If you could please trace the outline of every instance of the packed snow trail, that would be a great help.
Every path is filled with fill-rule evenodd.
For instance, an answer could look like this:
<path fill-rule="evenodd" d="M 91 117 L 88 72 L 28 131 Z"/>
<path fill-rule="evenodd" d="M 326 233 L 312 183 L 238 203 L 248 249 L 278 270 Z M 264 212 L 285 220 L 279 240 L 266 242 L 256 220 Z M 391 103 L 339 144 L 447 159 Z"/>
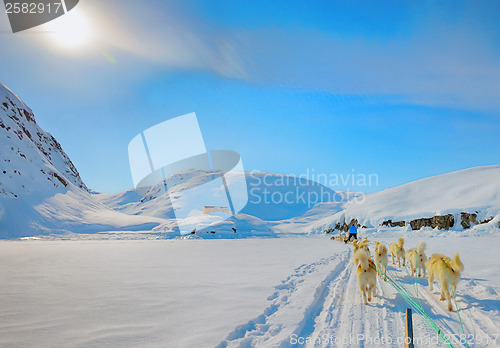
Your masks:
<path fill-rule="evenodd" d="M 294 273 L 275 287 L 276 291 L 268 299 L 272 302 L 261 315 L 234 329 L 218 347 L 402 347 L 404 336 L 404 312 L 409 305 L 397 291 L 389 283 L 377 278 L 377 296 L 367 305 L 362 304 L 361 295 L 358 287 L 355 267 L 351 261 L 352 250 L 350 246 L 345 246 L 340 252 L 333 256 L 296 269 Z M 449 313 L 445 307 L 445 303 L 439 301 L 439 283 L 432 294 L 428 290 L 427 279 L 411 277 L 405 269 L 396 269 L 390 264 L 388 270 L 416 300 L 416 291 L 422 307 L 448 338 L 454 347 L 465 347 L 466 340 L 469 347 L 496 347 L 499 340 L 496 335 L 500 331 L 498 305 L 498 291 L 468 278 L 463 278 L 457 289 L 457 301 L 464 326 L 465 336 L 461 336 L 462 332 L 456 311 Z M 447 347 L 417 312 L 413 314 L 413 329 L 417 347 Z"/>

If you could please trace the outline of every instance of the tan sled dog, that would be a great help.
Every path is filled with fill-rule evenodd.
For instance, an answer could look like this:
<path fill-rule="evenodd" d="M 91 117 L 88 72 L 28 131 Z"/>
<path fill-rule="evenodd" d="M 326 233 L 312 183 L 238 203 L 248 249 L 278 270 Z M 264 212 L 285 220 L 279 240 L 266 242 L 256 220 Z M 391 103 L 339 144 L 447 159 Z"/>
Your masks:
<path fill-rule="evenodd" d="M 426 277 L 426 271 L 425 262 L 427 261 L 427 257 L 425 253 L 426 245 L 424 241 L 420 241 L 416 249 L 411 249 L 406 252 L 406 261 L 407 259 L 411 269 L 411 275 L 414 276 L 418 269 L 418 276 Z M 423 275 L 421 275 L 421 270 L 423 271 Z"/>
<path fill-rule="evenodd" d="M 447 308 L 449 312 L 453 310 L 450 297 L 449 288 L 451 282 L 452 293 L 452 297 L 455 297 L 456 286 L 460 279 L 461 272 L 465 269 L 461 261 L 458 252 L 453 260 L 441 254 L 433 254 L 431 258 L 426 263 L 428 274 L 429 290 L 433 292 L 433 282 L 435 277 L 439 280 L 441 287 L 441 294 L 440 301 L 447 299 Z"/>
<path fill-rule="evenodd" d="M 359 287 L 362 294 L 364 304 L 367 304 L 367 299 L 370 303 L 372 296 L 376 297 L 376 267 L 374 263 L 364 250 L 360 249 L 354 253 L 354 264 L 357 265 L 357 278 Z"/>
<path fill-rule="evenodd" d="M 390 249 L 392 257 L 392 264 L 395 265 L 395 258 L 397 259 L 398 263 L 398 267 L 402 267 L 400 262 L 401 258 L 403 261 L 403 267 L 405 264 L 405 256 L 404 241 L 403 237 L 398 239 L 398 244 L 394 243 L 390 243 Z"/>
<path fill-rule="evenodd" d="M 374 261 L 376 265 L 379 270 L 380 271 L 379 276 L 383 276 L 384 281 L 388 280 L 387 279 L 387 266 L 388 262 L 387 249 L 385 245 L 381 243 L 375 241 Z"/>

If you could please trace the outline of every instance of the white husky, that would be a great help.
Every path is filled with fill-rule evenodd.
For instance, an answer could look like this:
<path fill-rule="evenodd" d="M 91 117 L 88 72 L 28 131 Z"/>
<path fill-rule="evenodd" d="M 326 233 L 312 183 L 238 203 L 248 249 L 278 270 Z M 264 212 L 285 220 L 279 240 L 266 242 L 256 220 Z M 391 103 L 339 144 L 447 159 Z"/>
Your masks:
<path fill-rule="evenodd" d="M 426 277 L 426 269 L 425 264 L 427 260 L 427 257 L 425 253 L 426 245 L 425 241 L 420 241 L 416 249 L 411 249 L 406 252 L 406 259 L 410 266 L 411 270 L 411 274 L 413 277 L 418 270 L 418 276 Z M 423 275 L 421 275 L 421 270 L 423 271 Z"/>
<path fill-rule="evenodd" d="M 361 249 L 354 253 L 354 264 L 357 265 L 357 278 L 359 287 L 362 294 L 364 304 L 367 304 L 367 299 L 370 303 L 372 296 L 376 298 L 376 284 L 377 274 L 376 267 L 374 263 L 365 250 Z"/>
<path fill-rule="evenodd" d="M 388 257 L 387 252 L 388 254 L 387 248 L 384 244 L 377 242 L 375 242 L 374 262 L 379 270 L 380 271 L 379 275 L 382 277 L 380 273 L 384 275 L 383 276 L 384 281 L 388 280 L 386 274 L 387 272 Z"/>

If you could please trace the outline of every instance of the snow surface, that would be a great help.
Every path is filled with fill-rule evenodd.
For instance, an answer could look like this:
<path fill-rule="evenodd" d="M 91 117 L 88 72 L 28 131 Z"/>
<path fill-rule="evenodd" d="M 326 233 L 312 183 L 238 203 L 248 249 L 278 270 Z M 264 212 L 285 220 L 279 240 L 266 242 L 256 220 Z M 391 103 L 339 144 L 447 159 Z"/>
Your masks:
<path fill-rule="evenodd" d="M 304 346 L 332 347 L 331 339 L 352 340 L 348 347 L 402 347 L 396 340 L 403 336 L 405 303 L 399 294 L 386 283 L 378 281 L 377 296 L 368 307 L 362 304 L 351 259 L 351 247 L 322 236 L 240 240 L 218 240 L 66 241 L 56 240 L 0 241 L 0 346 L 131 347 L 251 347 Z M 500 282 L 497 267 L 500 236 L 464 237 L 429 236 L 424 235 L 406 239 L 407 247 L 416 246 L 420 238 L 427 242 L 429 255 L 437 251 L 451 256 L 458 250 L 466 267 L 457 289 L 457 301 L 466 334 L 484 343 L 469 344 L 470 347 L 497 347 L 493 340 L 500 331 Z M 438 292 L 428 293 L 426 279 L 418 279 L 418 294 L 424 308 L 446 335 L 462 333 L 456 312 L 447 312 Z M 425 342 L 417 347 L 443 347 L 428 340 L 436 337 L 418 315 L 414 314 L 414 333 Z M 397 239 L 388 231 L 383 238 L 368 232 L 372 246 L 376 239 L 388 243 Z M 398 270 L 404 284 L 413 295 L 413 279 Z M 372 343 L 377 339 L 393 339 L 393 343 Z M 290 344 L 301 339 L 310 344 Z"/>

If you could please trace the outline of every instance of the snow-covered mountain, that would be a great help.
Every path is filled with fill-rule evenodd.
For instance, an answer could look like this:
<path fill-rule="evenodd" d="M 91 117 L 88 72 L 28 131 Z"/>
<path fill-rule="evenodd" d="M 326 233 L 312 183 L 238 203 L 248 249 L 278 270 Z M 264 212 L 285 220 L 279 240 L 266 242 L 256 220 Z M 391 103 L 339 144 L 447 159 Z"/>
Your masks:
<path fill-rule="evenodd" d="M 0 170 L 0 238 L 7 238 L 70 232 L 79 233 L 92 233 L 108 231 L 140 231 L 176 235 L 176 224 L 171 203 L 163 189 L 165 183 L 160 182 L 143 197 L 132 190 L 116 194 L 99 194 L 89 191 L 72 162 L 55 138 L 37 125 L 33 112 L 20 98 L 1 83 L 0 88 L 0 150 L 2 166 Z M 208 237 L 274 236 L 274 220 L 282 221 L 304 215 L 318 202 L 335 201 L 331 207 L 337 212 L 345 199 L 330 189 L 307 180 L 285 175 L 265 173 L 247 173 L 248 204 L 242 211 L 227 220 L 213 224 L 217 220 L 207 214 L 200 222 L 210 225 Z M 171 195 L 178 195 L 184 190 L 192 188 L 212 179 L 212 173 L 193 170 L 173 175 L 165 180 Z M 239 184 L 230 180 L 227 185 Z M 233 228 L 239 232 L 235 236 Z"/>
<path fill-rule="evenodd" d="M 273 221 L 296 218 L 306 213 L 318 203 L 333 202 L 337 204 L 330 206 L 330 213 L 341 210 L 336 208 L 346 202 L 346 196 L 318 183 L 288 175 L 262 172 L 246 172 L 245 177 L 248 194 L 248 203 L 240 213 L 254 216 L 262 220 Z M 174 217 L 172 206 L 167 197 L 180 194 L 184 191 L 212 180 L 212 172 L 200 170 L 188 170 L 171 176 L 156 185 L 143 197 L 132 190 L 114 194 L 95 194 L 96 199 L 112 208 L 129 214 L 144 215 L 166 218 Z M 237 175 L 236 180 L 226 183 L 230 186 L 239 184 L 238 180 L 243 180 L 243 176 Z M 167 193 L 163 188 L 166 186 L 170 188 Z"/>
<path fill-rule="evenodd" d="M 238 175 L 226 182 L 229 188 L 233 185 L 240 186 L 240 180 L 245 180 L 248 194 L 248 203 L 241 211 L 225 221 L 215 223 L 210 215 L 199 215 L 195 222 L 201 225 L 211 225 L 204 233 L 214 231 L 217 238 L 222 234 L 228 237 L 234 237 L 234 231 L 246 231 L 246 235 L 254 236 L 259 235 L 274 236 L 275 232 L 282 233 L 308 233 L 307 229 L 302 228 L 308 222 L 340 211 L 347 200 L 345 194 L 336 192 L 318 183 L 302 178 L 280 174 L 260 172 L 247 172 L 244 176 Z M 142 197 L 132 190 L 114 194 L 94 194 L 95 198 L 102 203 L 118 211 L 132 215 L 144 215 L 167 219 L 175 218 L 174 210 L 169 197 L 182 195 L 184 190 L 189 190 L 212 180 L 212 172 L 200 170 L 188 170 L 170 176 L 150 189 L 146 195 Z M 178 221 L 180 225 L 194 224 L 194 217 L 183 221 Z M 159 231 L 168 232 L 172 225 L 155 228 Z M 164 187 L 170 188 L 165 193 Z"/>
<path fill-rule="evenodd" d="M 32 110 L 11 91 L 4 85 L 0 83 L 0 117 L 2 177 L 0 184 L 0 195 L 14 197 L 19 194 L 29 194 L 42 191 L 50 191 L 57 192 L 70 183 L 86 191 L 88 190 L 75 167 L 58 142 L 52 135 L 44 131 L 37 125 Z M 50 184 L 45 185 L 46 181 Z"/>
<path fill-rule="evenodd" d="M 0 83 L 0 238 L 6 238 L 63 232 L 71 232 L 90 233 L 109 230 L 126 230 L 149 229 L 163 222 L 163 219 L 144 218 L 118 213 L 93 199 L 74 165 L 55 138 L 37 125 L 33 112 L 21 99 L 4 85 Z"/>
<path fill-rule="evenodd" d="M 239 238 L 255 236 L 273 237 L 280 234 L 307 233 L 321 232 L 325 229 L 344 228 L 350 224 L 377 228 L 382 225 L 403 227 L 408 230 L 429 226 L 433 228 L 466 228 L 486 222 L 496 227 L 500 220 L 500 165 L 478 167 L 427 178 L 368 195 L 346 192 L 337 192 L 307 179 L 281 174 L 251 172 L 229 178 L 225 185 L 240 185 L 241 179 L 246 181 L 248 203 L 240 212 L 224 221 L 211 214 L 200 214 L 177 221 L 169 197 L 182 195 L 184 190 L 190 190 L 212 180 L 214 173 L 198 170 L 190 170 L 173 175 L 153 186 L 144 197 L 131 190 L 114 194 L 90 193 L 72 162 L 55 139 L 37 125 L 33 112 L 25 103 L 4 85 L 0 83 L 0 239 L 70 232 L 83 233 L 138 231 L 179 237 L 179 226 L 202 225 L 197 236 L 208 238 Z"/>
<path fill-rule="evenodd" d="M 355 199 L 346 205 L 345 209 L 326 220 L 324 226 L 332 228 L 349 224 L 354 218 L 360 226 L 377 227 L 383 224 L 390 226 L 405 226 L 409 229 L 419 229 L 425 226 L 442 228 L 447 229 L 451 227 L 460 229 L 484 222 L 491 222 L 495 224 L 500 220 L 500 165 L 492 165 L 471 168 L 426 178 L 365 196 L 364 199 Z"/>

